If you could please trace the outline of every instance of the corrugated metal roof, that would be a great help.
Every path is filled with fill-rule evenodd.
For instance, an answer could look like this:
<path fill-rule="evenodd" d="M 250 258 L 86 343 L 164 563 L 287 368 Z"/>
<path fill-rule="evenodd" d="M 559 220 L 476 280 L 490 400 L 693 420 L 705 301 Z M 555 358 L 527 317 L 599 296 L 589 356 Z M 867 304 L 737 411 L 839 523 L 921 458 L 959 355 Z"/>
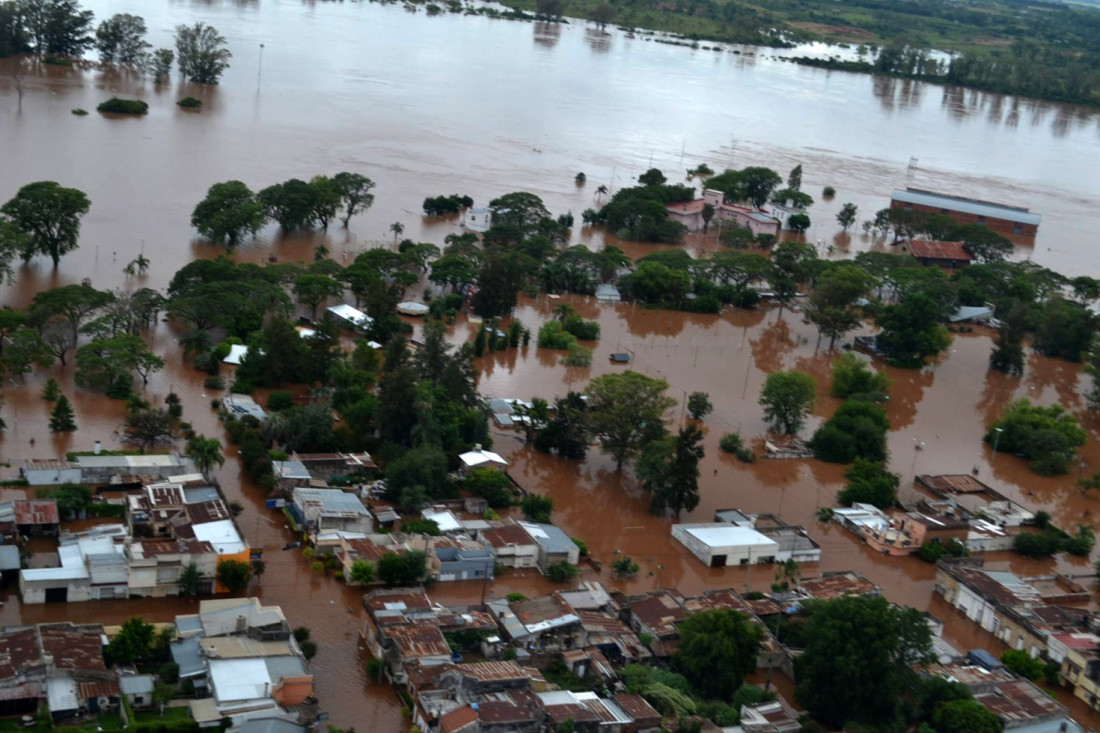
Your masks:
<path fill-rule="evenodd" d="M 892 194 L 892 200 L 906 203 L 993 218 L 1037 226 L 1041 220 L 1041 215 L 1029 212 L 1026 208 L 1011 206 L 962 197 L 936 193 L 919 189 L 909 188 L 905 190 L 895 190 Z"/>

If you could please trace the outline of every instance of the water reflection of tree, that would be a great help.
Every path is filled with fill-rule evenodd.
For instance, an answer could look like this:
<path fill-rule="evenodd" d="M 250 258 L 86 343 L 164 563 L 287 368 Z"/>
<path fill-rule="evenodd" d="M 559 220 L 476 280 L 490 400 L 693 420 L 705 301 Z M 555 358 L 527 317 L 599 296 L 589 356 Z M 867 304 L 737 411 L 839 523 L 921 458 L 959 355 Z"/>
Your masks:
<path fill-rule="evenodd" d="M 930 369 L 914 370 L 890 368 L 888 372 L 892 382 L 889 392 L 891 397 L 887 409 L 891 419 L 891 428 L 895 430 L 913 424 L 917 411 L 917 407 L 923 399 L 925 389 L 929 388 L 934 380 L 934 371 Z"/>
<path fill-rule="evenodd" d="M 1001 416 L 1005 407 L 1021 384 L 1021 378 L 1013 377 L 990 369 L 987 373 L 983 390 L 975 406 L 976 410 L 980 413 L 984 425 L 988 425 Z"/>
<path fill-rule="evenodd" d="M 1025 373 L 1024 382 L 1034 399 L 1038 399 L 1048 387 L 1053 387 L 1058 397 L 1058 402 L 1068 409 L 1079 408 L 1083 406 L 1076 388 L 1081 365 L 1061 359 L 1045 357 L 1033 351 L 1028 360 L 1028 366 Z"/>
<path fill-rule="evenodd" d="M 755 367 L 765 374 L 783 370 L 783 357 L 796 347 L 796 342 L 792 337 L 791 331 L 786 319 L 778 318 L 775 322 L 761 330 L 756 338 L 750 341 Z"/>
<path fill-rule="evenodd" d="M 689 319 L 689 315 L 676 311 L 670 311 L 659 309 L 648 309 L 633 305 L 628 313 L 624 315 L 630 334 L 644 339 L 653 336 L 671 337 L 680 335 L 685 324 Z"/>
<path fill-rule="evenodd" d="M 609 52 L 611 45 L 611 35 L 604 31 L 587 27 L 585 31 L 585 41 L 593 51 L 604 53 Z"/>
<path fill-rule="evenodd" d="M 554 23 L 539 21 L 533 24 L 534 30 L 533 40 L 534 39 L 535 44 L 549 48 L 555 47 L 561 36 L 561 25 Z"/>

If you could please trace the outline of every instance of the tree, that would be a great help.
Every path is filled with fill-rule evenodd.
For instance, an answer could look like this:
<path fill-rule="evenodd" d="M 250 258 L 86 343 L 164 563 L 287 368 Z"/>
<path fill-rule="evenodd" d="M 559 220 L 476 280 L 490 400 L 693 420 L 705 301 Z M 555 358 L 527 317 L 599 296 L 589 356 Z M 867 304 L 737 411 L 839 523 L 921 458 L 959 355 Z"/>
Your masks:
<path fill-rule="evenodd" d="M 564 11 L 564 0 L 536 0 L 536 17 L 548 20 L 556 20 L 561 18 Z"/>
<path fill-rule="evenodd" d="M 505 472 L 489 467 L 476 467 L 469 470 L 462 484 L 467 491 L 476 496 L 480 496 L 486 499 L 492 508 L 508 507 L 512 504 L 513 492 L 511 482 Z"/>
<path fill-rule="evenodd" d="M 417 550 L 409 550 L 401 554 L 391 551 L 385 552 L 378 561 L 376 570 L 379 578 L 388 586 L 405 585 L 414 585 L 420 582 L 427 572 L 427 559 L 424 552 Z"/>
<path fill-rule="evenodd" d="M 705 392 L 697 391 L 692 393 L 688 396 L 687 403 L 687 409 L 692 419 L 701 420 L 713 411 L 713 405 L 709 399 L 709 395 Z"/>
<path fill-rule="evenodd" d="M 229 59 L 233 56 L 225 46 L 225 40 L 214 27 L 200 21 L 191 26 L 179 25 L 176 29 L 176 37 L 175 41 L 180 73 L 194 82 L 205 84 L 217 84 L 221 75 L 229 65 Z"/>
<path fill-rule="evenodd" d="M 59 317 L 66 321 L 72 338 L 68 343 L 69 348 L 75 344 L 82 326 L 95 314 L 115 301 L 114 294 L 82 285 L 66 285 L 37 293 L 28 308 L 30 322 L 38 327 L 45 336 L 52 319 Z"/>
<path fill-rule="evenodd" d="M 978 261 L 984 263 L 997 263 L 1002 262 L 1013 252 L 1013 244 L 1009 239 L 980 224 L 974 224 L 961 227 L 954 234 L 952 238 L 963 241 L 963 248 Z"/>
<path fill-rule="evenodd" d="M 32 370 L 33 365 L 48 366 L 53 363 L 53 354 L 49 346 L 33 328 L 20 328 L 7 338 L 7 342 L 3 350 L 2 365 L 7 374 L 21 377 Z"/>
<path fill-rule="evenodd" d="M 68 432 L 75 431 L 77 428 L 74 417 L 74 411 L 67 397 L 63 395 L 58 398 L 50 415 L 49 426 L 50 430 L 54 432 Z"/>
<path fill-rule="evenodd" d="M 680 430 L 676 437 L 667 437 L 648 443 L 637 462 L 636 473 L 643 482 L 643 486 L 650 495 L 650 512 L 661 516 L 670 510 L 677 518 L 684 511 L 692 511 L 699 503 L 698 479 L 700 474 L 698 465 L 704 454 L 701 444 L 702 432 L 696 424 L 689 424 Z"/>
<path fill-rule="evenodd" d="M 878 347 L 887 355 L 892 365 L 904 368 L 920 368 L 928 357 L 936 355 L 950 344 L 951 338 L 946 328 L 939 323 L 939 308 L 934 300 L 922 292 L 910 292 L 903 296 L 898 304 L 885 307 L 877 320 L 882 331 L 877 338 Z"/>
<path fill-rule="evenodd" d="M 836 217 L 837 222 L 840 224 L 845 232 L 855 223 L 858 215 L 858 207 L 853 203 L 845 203 Z"/>
<path fill-rule="evenodd" d="M 830 351 L 834 348 L 836 339 L 859 326 L 863 319 L 856 309 L 856 303 L 872 288 L 872 279 L 864 270 L 854 265 L 844 264 L 830 269 L 821 275 L 815 284 L 806 308 L 806 320 L 817 327 L 820 334 L 830 339 Z"/>
<path fill-rule="evenodd" d="M 258 198 L 265 208 L 268 216 L 276 221 L 284 231 L 288 232 L 312 228 L 317 221 L 317 212 L 323 192 L 318 188 L 300 179 L 293 178 L 284 182 L 271 185 L 258 192 Z"/>
<path fill-rule="evenodd" d="M 17 7 L 37 54 L 78 58 L 95 43 L 91 35 L 94 16 L 93 11 L 81 10 L 77 0 L 22 0 Z"/>
<path fill-rule="evenodd" d="M 833 363 L 830 386 L 830 396 L 842 398 L 868 398 L 874 401 L 879 401 L 887 395 L 891 382 L 885 371 L 874 371 L 862 359 L 852 352 L 843 352 Z"/>
<path fill-rule="evenodd" d="M 389 229 L 394 235 L 394 241 L 396 242 L 398 237 L 404 232 L 404 225 L 400 222 L 394 222 L 390 224 Z"/>
<path fill-rule="evenodd" d="M 579 568 L 566 560 L 562 560 L 548 566 L 546 572 L 546 576 L 551 580 L 555 582 L 564 583 L 569 582 L 579 574 Z"/>
<path fill-rule="evenodd" d="M 532 493 L 524 497 L 520 505 L 525 517 L 530 521 L 538 523 L 546 524 L 550 523 L 553 510 L 553 500 L 551 497 Z"/>
<path fill-rule="evenodd" d="M 44 385 L 42 395 L 43 399 L 53 402 L 57 400 L 62 395 L 60 386 L 56 379 L 51 376 Z"/>
<path fill-rule="evenodd" d="M 811 224 L 810 217 L 804 213 L 797 213 L 788 217 L 787 224 L 789 229 L 797 233 L 802 233 L 808 230 Z"/>
<path fill-rule="evenodd" d="M 196 435 L 189 439 L 186 445 L 186 452 L 204 476 L 208 476 L 215 465 L 222 466 L 225 462 L 221 444 L 216 438 L 208 438 L 203 435 Z"/>
<path fill-rule="evenodd" d="M 814 433 L 810 443 L 816 457 L 822 460 L 839 463 L 849 463 L 860 457 L 880 463 L 887 459 L 886 434 L 889 428 L 889 420 L 884 409 L 878 405 L 859 400 L 850 400 L 840 406 L 829 420 Z"/>
<path fill-rule="evenodd" d="M 315 319 L 318 306 L 329 298 L 338 296 L 343 292 L 343 288 L 336 280 L 326 275 L 310 273 L 305 273 L 297 278 L 294 284 L 294 290 L 299 302 L 311 308 L 311 319 Z"/>
<path fill-rule="evenodd" d="M 356 585 L 366 585 L 372 583 L 375 578 L 375 569 L 373 564 L 363 560 L 357 560 L 352 565 L 348 579 L 351 584 Z"/>
<path fill-rule="evenodd" d="M 253 192 L 241 181 L 232 180 L 214 184 L 209 188 L 206 196 L 194 209 L 191 218 L 191 224 L 203 236 L 217 243 L 226 242 L 230 248 L 237 245 L 245 233 L 256 234 L 263 226 L 267 219 L 264 206 Z"/>
<path fill-rule="evenodd" d="M 458 256 L 445 256 L 431 262 L 431 271 L 427 279 L 439 287 L 450 286 L 452 292 L 456 292 L 460 286 L 474 282 L 478 276 L 477 264 L 468 257 Z"/>
<path fill-rule="evenodd" d="M 1039 659 L 1033 657 L 1025 650 L 1008 649 L 1004 652 L 1000 659 L 1013 673 L 1032 681 L 1038 680 L 1043 674 L 1044 663 Z"/>
<path fill-rule="evenodd" d="M 791 301 L 798 293 L 802 285 L 809 280 L 817 261 L 817 253 L 811 244 L 789 241 L 778 244 L 773 253 L 771 270 L 767 277 L 777 298 L 782 307 Z"/>
<path fill-rule="evenodd" d="M 56 269 L 62 255 L 76 248 L 80 227 L 80 219 L 90 209 L 90 201 L 84 193 L 76 189 L 63 187 L 53 181 L 40 181 L 23 186 L 12 199 L 0 207 L 0 211 L 31 238 L 21 253 L 24 261 L 28 261 L 36 254 L 50 255 Z"/>
<path fill-rule="evenodd" d="M 826 602 L 811 602 L 811 612 L 804 629 L 805 651 L 798 661 L 798 699 L 815 716 L 841 727 L 850 721 L 872 726 L 891 726 L 901 722 L 902 709 L 906 695 L 916 687 L 919 678 L 914 668 L 932 661 L 930 630 L 922 614 L 916 609 L 893 606 L 884 597 L 850 596 Z"/>
<path fill-rule="evenodd" d="M 165 81 L 168 77 L 175 59 L 175 53 L 170 49 L 161 48 L 154 51 L 151 57 L 150 64 L 150 69 L 153 75 L 155 85 Z"/>
<path fill-rule="evenodd" d="M 787 188 L 792 191 L 800 191 L 801 187 L 802 177 L 803 170 L 801 164 L 797 164 L 789 173 L 787 181 Z"/>
<path fill-rule="evenodd" d="M 96 45 L 102 63 L 116 63 L 124 65 L 133 65 L 141 59 L 150 45 L 143 40 L 147 30 L 143 17 L 124 13 L 120 13 L 102 21 L 96 31 Z"/>
<path fill-rule="evenodd" d="M 800 430 L 816 399 L 816 385 L 812 376 L 801 372 L 774 372 L 767 377 L 758 403 L 764 408 L 764 415 L 771 422 L 774 429 L 788 435 L 794 435 Z"/>
<path fill-rule="evenodd" d="M 132 413 L 126 417 L 124 433 L 124 439 L 128 442 L 138 445 L 143 453 L 153 447 L 170 443 L 175 440 L 177 433 L 176 419 L 165 410 L 160 408 L 140 410 Z"/>
<path fill-rule="evenodd" d="M 200 573 L 196 564 L 192 561 L 185 566 L 181 572 L 178 581 L 180 595 L 184 597 L 195 597 L 200 593 L 202 581 Z"/>
<path fill-rule="evenodd" d="M 897 491 L 901 477 L 888 471 L 883 464 L 856 457 L 854 464 L 844 473 L 850 482 L 837 494 L 837 501 L 844 506 L 850 506 L 857 503 L 871 504 L 881 509 L 893 508 L 897 502 Z"/>
<path fill-rule="evenodd" d="M 765 635 L 761 626 L 752 622 L 746 615 L 731 609 L 715 609 L 692 614 L 678 626 L 681 642 L 674 659 L 674 665 L 705 698 L 726 700 L 741 686 L 746 676 L 756 668 L 756 659 Z"/>
<path fill-rule="evenodd" d="M 1003 726 L 998 716 L 989 710 L 979 702 L 972 700 L 956 700 L 947 703 L 937 709 L 932 718 L 932 726 L 937 733 L 1001 733 Z"/>
<path fill-rule="evenodd" d="M 121 398 L 128 396 L 132 378 L 131 373 L 136 370 L 143 379 L 143 384 L 147 383 L 149 374 L 164 367 L 164 359 L 151 352 L 141 337 L 129 333 L 111 338 L 98 338 L 78 349 L 76 357 L 77 369 L 75 380 L 78 385 L 102 390 L 112 397 Z"/>
<path fill-rule="evenodd" d="M 1000 419 L 993 422 L 984 437 L 985 442 L 1000 450 L 1028 459 L 1033 470 L 1041 475 L 1063 474 L 1067 472 L 1076 454 L 1076 448 L 1085 445 L 1088 434 L 1079 426 L 1076 418 L 1059 405 L 1045 407 L 1031 404 L 1027 399 L 1018 399 L 1010 404 Z"/>
<path fill-rule="evenodd" d="M 603 2 L 593 8 L 588 18 L 598 25 L 597 26 L 600 30 L 604 30 L 609 22 L 613 21 L 615 14 L 615 9 L 609 2 Z M 604 188 L 603 194 L 606 194 L 606 187 L 602 187 Z M 598 189 L 596 194 L 600 195 Z"/>
<path fill-rule="evenodd" d="M 341 220 L 346 229 L 351 218 L 356 214 L 365 212 L 373 204 L 374 196 L 370 191 L 376 185 L 371 179 L 360 174 L 349 172 L 341 172 L 331 178 L 332 185 L 338 196 L 344 213 Z"/>
<path fill-rule="evenodd" d="M 994 340 L 994 349 L 990 352 L 989 363 L 989 368 L 1013 376 L 1022 376 L 1024 369 L 1024 352 L 1022 344 L 1023 332 L 1019 325 L 1012 327 L 1007 319 L 1004 324 L 1000 327 Z"/>
<path fill-rule="evenodd" d="M 152 698 L 154 703 L 159 706 L 161 717 L 164 713 L 164 708 L 167 703 L 171 701 L 175 691 L 172 685 L 167 684 L 158 680 L 155 684 L 152 694 Z"/>
<path fill-rule="evenodd" d="M 669 384 L 663 380 L 649 377 L 631 370 L 603 375 L 592 380 L 586 391 L 588 398 L 588 427 L 599 440 L 603 451 L 615 458 L 618 469 L 638 454 L 646 444 L 663 436 L 665 429 L 663 419 L 665 411 L 674 406 L 676 401 L 664 395 Z"/>
<path fill-rule="evenodd" d="M 633 576 L 640 570 L 640 566 L 628 556 L 624 555 L 615 560 L 612 564 L 612 570 L 615 577 L 620 578 L 625 578 Z"/>
<path fill-rule="evenodd" d="M 133 665 L 136 661 L 149 658 L 155 635 L 155 627 L 137 617 L 132 617 L 122 624 L 119 631 L 105 648 L 105 653 L 114 664 L 128 666 Z"/>
<path fill-rule="evenodd" d="M 11 265 L 15 258 L 32 247 L 33 240 L 30 235 L 25 232 L 16 224 L 0 218 L 0 278 L 10 283 L 14 275 Z"/>
<path fill-rule="evenodd" d="M 250 582 L 252 571 L 251 565 L 247 562 L 231 559 L 226 559 L 219 562 L 217 566 L 216 576 L 218 581 L 230 593 L 235 595 L 244 591 Z"/>

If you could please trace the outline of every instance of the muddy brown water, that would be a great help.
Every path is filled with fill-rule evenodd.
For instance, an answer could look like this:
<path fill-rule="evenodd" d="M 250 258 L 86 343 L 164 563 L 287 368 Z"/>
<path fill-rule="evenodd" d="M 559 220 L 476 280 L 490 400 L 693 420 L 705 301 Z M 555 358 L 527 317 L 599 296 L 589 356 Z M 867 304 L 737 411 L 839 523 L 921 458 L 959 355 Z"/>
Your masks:
<path fill-rule="evenodd" d="M 860 234 L 842 235 L 832 221 L 842 202 L 857 202 L 863 219 L 888 202 L 890 188 L 910 184 L 1027 206 L 1045 216 L 1038 237 L 1017 253 L 1071 274 L 1100 274 L 1090 251 L 1100 188 L 1089 164 L 1100 155 L 1100 130 L 1094 110 L 804 68 L 775 60 L 773 51 L 698 52 L 571 26 L 513 23 L 470 17 L 424 17 L 396 7 L 280 1 L 139 3 L 133 0 L 87 2 L 99 18 L 119 11 L 144 14 L 153 44 L 168 45 L 173 26 L 201 19 L 214 24 L 229 40 L 234 63 L 218 88 L 177 82 L 159 88 L 106 70 L 33 67 L 21 105 L 7 80 L 12 61 L 0 63 L 0 201 L 31 180 L 52 179 L 86 190 L 92 201 L 78 251 L 66 256 L 55 273 L 43 259 L 17 270 L 17 283 L 0 291 L 3 302 L 20 307 L 41 289 L 89 278 L 98 288 L 164 287 L 180 265 L 220 250 L 192 240 L 188 213 L 211 183 L 236 177 L 257 188 L 286 178 L 347 169 L 363 171 L 378 181 L 376 205 L 348 229 L 286 237 L 269 228 L 239 250 L 241 260 L 307 261 L 322 241 L 342 263 L 369 246 L 392 245 L 389 223 L 402 221 L 406 237 L 440 243 L 458 222 L 419 216 L 422 198 L 441 193 L 469 193 L 480 203 L 509 190 L 534 189 L 555 213 L 594 206 L 596 186 L 621 187 L 652 164 L 671 174 L 705 161 L 714 168 L 764 164 L 783 171 L 801 161 L 806 191 L 838 187 L 835 200 L 814 204 L 809 239 L 845 253 L 881 246 Z M 946 636 L 961 649 L 1000 645 L 932 595 L 933 568 L 915 559 L 884 559 L 813 516 L 842 486 L 842 468 L 810 461 L 739 463 L 716 450 L 719 436 L 734 429 L 759 442 L 765 428 L 756 398 L 768 372 L 798 368 L 816 376 L 822 389 L 807 434 L 836 407 L 825 388 L 830 355 L 798 313 L 769 311 L 698 315 L 596 304 L 591 298 L 568 297 L 585 317 L 599 319 L 603 331 L 592 368 L 567 369 L 532 346 L 479 359 L 483 395 L 552 399 L 614 369 L 607 355 L 629 350 L 636 370 L 666 379 L 679 403 L 668 419 L 680 422 L 686 393 L 709 391 L 716 410 L 707 420 L 701 504 L 682 520 L 708 520 L 721 508 L 774 512 L 808 528 L 823 547 L 823 561 L 803 574 L 850 569 L 867 574 L 895 601 L 930 610 L 946 622 Z M 909 492 L 912 474 L 970 472 L 1070 529 L 1100 511 L 1100 497 L 1080 495 L 1071 476 L 1041 479 L 1015 457 L 993 453 L 979 441 L 984 427 L 1016 395 L 1064 405 L 1080 415 L 1093 440 L 1082 452 L 1084 473 L 1100 470 L 1100 424 L 1083 412 L 1081 367 L 1032 356 L 1022 380 L 987 373 L 989 333 L 961 334 L 938 363 L 920 372 L 893 370 L 891 462 Z M 670 520 L 651 517 L 636 481 L 595 450 L 584 463 L 566 462 L 534 452 L 509 432 L 494 437 L 521 485 L 554 496 L 556 522 L 605 562 L 625 552 L 643 567 L 632 581 L 599 578 L 616 590 L 680 587 L 686 594 L 717 587 L 766 589 L 773 580 L 770 568 L 707 569 L 669 538 Z M 393 692 L 366 681 L 357 636 L 360 594 L 311 571 L 298 553 L 280 550 L 291 537 L 280 515 L 264 508 L 261 494 L 230 459 L 217 473 L 229 499 L 246 505 L 240 522 L 252 545 L 264 548 L 267 571 L 252 592 L 283 607 L 294 625 L 309 625 L 321 648 L 314 663 L 319 698 L 335 724 L 389 732 L 404 726 Z M 6 384 L 0 456 L 15 470 L 22 458 L 119 444 L 123 405 L 73 387 L 71 364 Z M 168 363 L 144 390 L 155 404 L 175 389 L 197 431 L 224 439 L 200 375 L 183 364 L 173 330 L 162 323 L 149 338 Z M 2 624 L 92 617 L 113 624 L 135 614 L 161 622 L 195 607 L 175 599 L 22 608 L 12 588 L 3 592 Z M 433 586 L 432 596 L 457 605 L 517 591 L 532 595 L 555 587 L 537 575 L 504 575 L 492 585 L 450 583 Z M 74 402 L 79 430 L 71 435 L 50 435 L 40 386 L 52 374 Z M 116 93 L 143 97 L 152 107 L 141 120 L 72 116 Z M 1006 555 L 995 556 L 1020 573 L 1092 573 L 1085 558 L 1035 562 Z M 515 315 L 535 330 L 561 299 L 523 299 Z M 125 278 L 121 269 L 142 251 L 153 263 L 146 278 Z M 173 102 L 190 93 L 206 102 L 199 114 L 179 110 Z M 578 226 L 573 241 L 599 248 L 603 234 Z M 714 250 L 715 239 L 691 238 L 685 246 L 695 254 Z M 455 341 L 470 338 L 476 327 L 461 320 L 451 332 Z M 654 248 L 620 242 L 635 257 Z M 579 169 L 589 176 L 585 188 L 572 182 Z"/>

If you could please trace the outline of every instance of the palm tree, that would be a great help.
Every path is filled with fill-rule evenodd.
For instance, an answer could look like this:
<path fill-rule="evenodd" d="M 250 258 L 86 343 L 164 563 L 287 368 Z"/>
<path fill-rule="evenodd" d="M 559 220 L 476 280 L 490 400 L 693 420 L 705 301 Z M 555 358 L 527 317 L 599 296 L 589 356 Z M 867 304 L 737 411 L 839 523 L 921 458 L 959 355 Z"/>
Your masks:
<path fill-rule="evenodd" d="M 597 204 L 601 198 L 601 197 L 608 194 L 608 189 L 606 185 L 600 185 L 595 191 L 597 199 Z"/>
<path fill-rule="evenodd" d="M 179 341 L 183 349 L 183 356 L 186 358 L 191 355 L 197 356 L 209 351 L 212 345 L 210 334 L 206 330 L 192 328 L 186 332 L 180 337 Z"/>
<path fill-rule="evenodd" d="M 208 476 L 209 472 L 215 465 L 219 466 L 224 465 L 225 459 L 222 453 L 220 441 L 214 438 L 207 438 L 202 435 L 197 435 L 188 441 L 186 448 L 186 452 L 192 459 L 197 467 L 204 476 Z"/>
<path fill-rule="evenodd" d="M 562 303 L 555 307 L 552 314 L 561 322 L 564 324 L 568 319 L 577 314 L 576 310 L 570 303 Z"/>
<path fill-rule="evenodd" d="M 398 237 L 402 234 L 404 230 L 404 226 L 399 222 L 395 222 L 390 225 L 389 230 L 394 233 L 394 242 L 396 243 Z"/>

